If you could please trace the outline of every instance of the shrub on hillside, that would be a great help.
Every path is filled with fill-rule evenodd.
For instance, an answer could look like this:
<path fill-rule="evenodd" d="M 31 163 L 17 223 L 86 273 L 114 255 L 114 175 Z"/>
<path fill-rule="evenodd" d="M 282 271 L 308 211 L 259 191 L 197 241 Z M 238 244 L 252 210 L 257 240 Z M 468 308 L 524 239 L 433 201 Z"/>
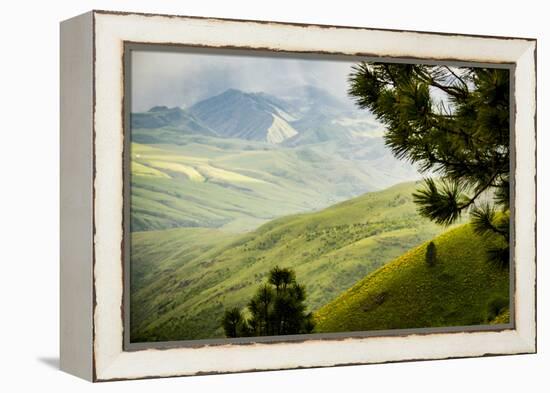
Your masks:
<path fill-rule="evenodd" d="M 427 247 L 425 257 L 427 265 L 431 267 L 435 266 L 436 262 L 437 255 L 436 254 L 436 247 L 434 243 L 430 242 Z"/>

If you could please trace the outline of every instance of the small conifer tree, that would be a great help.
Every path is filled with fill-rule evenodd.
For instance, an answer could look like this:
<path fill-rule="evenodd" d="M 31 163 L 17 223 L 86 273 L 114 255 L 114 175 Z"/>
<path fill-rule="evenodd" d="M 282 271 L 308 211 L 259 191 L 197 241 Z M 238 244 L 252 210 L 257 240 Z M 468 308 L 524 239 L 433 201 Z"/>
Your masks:
<path fill-rule="evenodd" d="M 239 308 L 233 308 L 226 311 L 222 320 L 222 325 L 227 337 L 282 335 L 309 333 L 313 331 L 314 327 L 312 312 L 306 313 L 306 292 L 304 286 L 296 282 L 294 270 L 276 267 L 270 271 L 267 283 L 260 286 L 255 294 L 247 305 L 249 318 L 245 318 Z"/>
<path fill-rule="evenodd" d="M 436 247 L 434 243 L 435 242 L 430 242 L 427 247 L 425 257 L 426 262 L 429 267 L 431 267 L 435 266 L 436 262 Z"/>

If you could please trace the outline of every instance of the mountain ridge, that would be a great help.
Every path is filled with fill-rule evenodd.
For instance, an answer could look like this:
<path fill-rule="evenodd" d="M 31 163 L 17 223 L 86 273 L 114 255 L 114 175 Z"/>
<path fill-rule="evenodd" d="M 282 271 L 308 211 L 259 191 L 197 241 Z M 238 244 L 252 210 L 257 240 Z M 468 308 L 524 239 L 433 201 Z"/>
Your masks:
<path fill-rule="evenodd" d="M 265 141 L 276 144 L 298 133 L 285 119 L 294 119 L 283 105 L 279 104 L 275 98 L 271 99 L 266 93 L 248 93 L 235 89 L 228 89 L 222 93 L 198 102 L 189 108 L 189 112 L 213 129 L 217 131 L 220 136 L 238 138 L 248 140 Z"/>
<path fill-rule="evenodd" d="M 366 112 L 354 110 L 323 89 L 307 85 L 291 89 L 284 98 L 261 92 L 246 92 L 232 87 L 218 94 L 203 99 L 184 109 L 176 107 L 154 106 L 146 112 L 132 114 L 132 127 L 138 129 L 173 128 L 182 132 L 266 142 L 276 145 L 281 144 L 290 147 L 332 141 L 344 143 L 357 142 L 358 138 L 371 137 L 372 130 L 380 128 Z"/>
<path fill-rule="evenodd" d="M 166 106 L 154 106 L 146 112 L 140 113 L 131 113 L 131 125 L 132 129 L 156 129 L 165 127 L 169 127 L 190 133 L 214 136 L 218 134 L 206 125 L 199 119 L 184 109 L 177 107 L 170 108 Z"/>

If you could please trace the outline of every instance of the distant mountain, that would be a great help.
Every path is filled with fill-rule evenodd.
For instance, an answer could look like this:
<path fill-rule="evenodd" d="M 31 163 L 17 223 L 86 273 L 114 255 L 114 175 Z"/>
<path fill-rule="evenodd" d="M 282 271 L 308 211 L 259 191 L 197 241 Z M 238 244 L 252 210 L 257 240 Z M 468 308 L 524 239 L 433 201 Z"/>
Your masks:
<path fill-rule="evenodd" d="M 369 142 L 365 139 L 371 139 L 382 135 L 380 124 L 367 111 L 355 109 L 352 105 L 343 102 L 325 90 L 312 86 L 307 85 L 291 89 L 282 94 L 282 99 L 295 109 L 297 119 L 290 123 L 299 133 L 283 143 L 287 146 L 294 147 L 296 146 L 334 141 L 346 145 Z"/>
<path fill-rule="evenodd" d="M 220 94 L 201 101 L 189 108 L 189 112 L 213 129 L 221 136 L 256 141 L 266 141 L 274 144 L 278 144 L 298 134 L 289 122 L 295 120 L 289 105 L 278 99 L 263 93 L 247 93 L 234 89 L 230 89 Z"/>
<path fill-rule="evenodd" d="M 345 128 L 332 124 L 330 115 L 320 114 L 306 116 L 292 123 L 293 127 L 299 131 L 297 134 L 285 141 L 285 145 L 291 147 L 308 144 L 312 144 L 334 140 L 345 141 L 349 141 L 349 136 Z"/>
<path fill-rule="evenodd" d="M 147 112 L 141 113 L 131 113 L 131 123 L 132 129 L 157 129 L 167 127 L 181 131 L 187 134 L 199 134 L 211 136 L 217 136 L 216 132 L 211 129 L 197 118 L 183 109 L 177 107 L 169 108 L 165 106 L 155 106 Z"/>
<path fill-rule="evenodd" d="M 134 141 L 142 143 L 175 143 L 181 134 L 195 134 L 262 142 L 289 147 L 294 147 L 331 141 L 346 145 L 370 142 L 365 139 L 382 136 L 381 127 L 368 112 L 357 110 L 322 89 L 311 86 L 301 86 L 281 92 L 281 96 L 274 96 L 263 92 L 251 93 L 235 89 L 229 89 L 222 93 L 203 100 L 186 109 L 176 107 L 156 106 L 143 113 L 133 113 L 131 117 Z M 153 132 L 162 128 L 162 132 Z"/>
<path fill-rule="evenodd" d="M 277 95 L 278 97 L 297 110 L 303 116 L 322 114 L 329 116 L 352 110 L 354 107 L 343 102 L 325 90 L 311 85 L 303 85 L 286 90 Z"/>
<path fill-rule="evenodd" d="M 381 136 L 380 125 L 365 111 L 358 111 L 321 88 L 310 86 L 300 86 L 283 92 L 277 97 L 264 93 L 248 93 L 235 89 L 229 89 L 223 93 L 199 102 L 191 107 L 188 111 L 221 136 L 248 140 L 265 141 L 274 144 L 282 144 L 289 147 L 333 141 L 347 144 L 358 142 L 365 137 Z"/>

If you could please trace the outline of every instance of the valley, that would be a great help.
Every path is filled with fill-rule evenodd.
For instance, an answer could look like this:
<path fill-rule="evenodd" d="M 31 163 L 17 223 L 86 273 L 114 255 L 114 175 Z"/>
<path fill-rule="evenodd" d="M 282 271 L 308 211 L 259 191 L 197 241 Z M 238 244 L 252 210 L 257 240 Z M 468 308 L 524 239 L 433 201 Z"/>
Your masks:
<path fill-rule="evenodd" d="M 326 304 L 366 275 L 410 249 L 440 233 L 443 228 L 419 217 L 411 195 L 416 186 L 415 182 L 401 184 L 379 192 L 368 193 L 316 212 L 292 215 L 273 220 L 251 232 L 243 234 L 232 234 L 223 230 L 207 228 L 185 228 L 133 233 L 131 241 L 132 262 L 131 271 L 131 321 L 133 341 L 160 341 L 223 337 L 220 321 L 225 308 L 236 306 L 243 307 L 269 270 L 276 265 L 293 268 L 299 281 L 306 286 L 308 307 L 313 311 Z"/>

